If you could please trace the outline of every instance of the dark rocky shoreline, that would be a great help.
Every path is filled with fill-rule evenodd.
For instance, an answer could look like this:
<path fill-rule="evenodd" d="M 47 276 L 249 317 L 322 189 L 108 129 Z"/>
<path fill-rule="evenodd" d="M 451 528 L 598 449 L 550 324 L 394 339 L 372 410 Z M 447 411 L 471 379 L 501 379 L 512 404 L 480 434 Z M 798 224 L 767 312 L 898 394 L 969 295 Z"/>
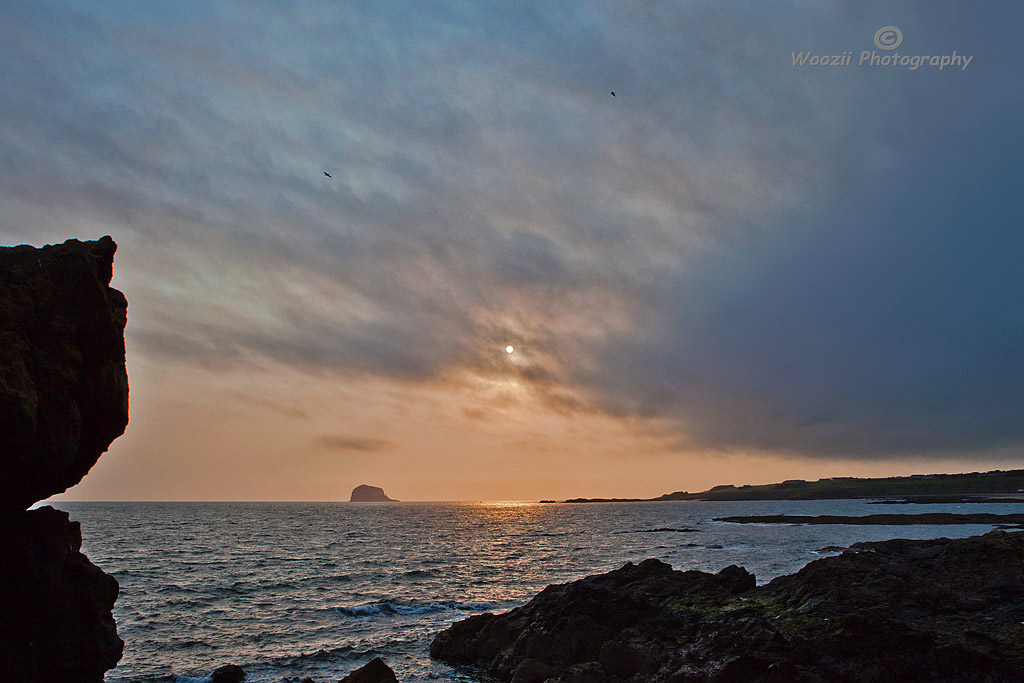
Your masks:
<path fill-rule="evenodd" d="M 440 633 L 432 643 L 430 655 L 451 663 L 481 667 L 500 680 L 516 683 L 581 683 L 730 681 L 1023 681 L 1024 672 L 1024 534 L 995 531 L 980 537 L 923 541 L 897 540 L 856 544 L 840 555 L 812 562 L 798 572 L 758 587 L 747 571 L 733 565 L 716 574 L 677 571 L 656 559 L 566 584 L 550 586 L 525 605 L 502 615 L 486 614 L 471 617 Z"/>
<path fill-rule="evenodd" d="M 917 514 L 878 514 L 858 516 L 823 515 L 812 516 L 798 515 L 770 515 L 716 517 L 714 521 L 747 524 L 815 524 L 862 525 L 954 525 L 969 524 L 996 525 L 1007 528 L 1024 528 L 1024 514 L 969 513 L 965 514 L 947 513 L 921 513 Z"/>
<path fill-rule="evenodd" d="M 913 504 L 1024 504 L 1024 497 L 996 497 L 981 495 L 934 495 L 930 496 L 911 496 L 900 498 L 891 498 L 867 501 L 867 504 L 880 505 Z"/>

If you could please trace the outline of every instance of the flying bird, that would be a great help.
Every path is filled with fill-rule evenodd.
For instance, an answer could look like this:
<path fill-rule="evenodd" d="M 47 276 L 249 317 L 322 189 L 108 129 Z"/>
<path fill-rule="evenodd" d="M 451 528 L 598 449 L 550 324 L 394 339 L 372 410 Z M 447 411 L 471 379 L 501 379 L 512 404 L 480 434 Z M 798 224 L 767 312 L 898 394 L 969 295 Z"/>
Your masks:
<path fill-rule="evenodd" d="M 610 91 L 612 92 L 610 93 L 612 97 L 616 97 L 616 95 L 614 91 Z"/>
<path fill-rule="evenodd" d="M 323 173 L 326 177 L 331 178 L 333 177 L 328 173 L 329 172 L 323 171 L 323 172 Z"/>

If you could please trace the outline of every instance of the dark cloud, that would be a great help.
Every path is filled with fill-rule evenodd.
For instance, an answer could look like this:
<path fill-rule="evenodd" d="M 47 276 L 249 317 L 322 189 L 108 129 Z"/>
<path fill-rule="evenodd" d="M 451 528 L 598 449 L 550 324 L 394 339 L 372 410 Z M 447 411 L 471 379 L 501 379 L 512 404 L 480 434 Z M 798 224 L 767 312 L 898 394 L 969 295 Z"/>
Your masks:
<path fill-rule="evenodd" d="M 922 168 L 922 155 L 900 159 L 888 174 L 863 177 L 842 206 L 825 207 L 811 215 L 785 251 L 748 251 L 669 288 L 663 303 L 668 316 L 662 327 L 638 338 L 625 335 L 606 347 L 593 380 L 610 410 L 670 417 L 693 448 L 770 449 L 816 456 L 842 455 L 877 458 L 1004 451 L 1024 443 L 1024 365 L 1016 352 L 1024 342 L 1024 314 L 1017 302 L 1024 282 L 1017 260 L 1024 247 L 1024 217 L 1011 178 L 1019 174 L 1020 143 L 1007 145 L 1006 109 L 1001 109 L 979 136 L 976 118 L 954 121 L 956 114 L 931 117 L 932 126 L 914 133 L 924 148 L 941 147 L 937 162 Z M 1019 96 L 1014 95 L 1003 102 L 1021 112 Z"/>

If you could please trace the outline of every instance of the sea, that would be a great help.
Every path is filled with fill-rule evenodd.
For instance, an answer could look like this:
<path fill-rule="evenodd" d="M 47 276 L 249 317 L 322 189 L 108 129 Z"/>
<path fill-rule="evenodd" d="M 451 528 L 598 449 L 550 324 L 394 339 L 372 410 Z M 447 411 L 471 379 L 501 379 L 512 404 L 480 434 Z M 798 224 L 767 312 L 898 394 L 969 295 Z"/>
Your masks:
<path fill-rule="evenodd" d="M 927 526 L 749 525 L 717 522 L 714 518 L 732 515 L 797 514 L 801 515 L 942 512 L 1017 512 L 1014 504 L 879 505 L 858 501 L 663 502 L 562 504 L 511 502 L 457 503 L 56 503 L 82 525 L 84 553 L 121 584 L 114 614 L 125 649 L 119 665 L 105 676 L 106 683 L 203 683 L 219 665 L 240 664 L 253 682 L 279 683 L 291 677 L 333 682 L 379 656 L 405 681 L 489 681 L 483 672 L 452 667 L 428 657 L 433 635 L 456 621 L 484 612 L 503 612 L 525 603 L 543 588 L 657 557 L 678 569 L 715 572 L 731 564 L 745 566 L 761 584 L 856 542 L 897 538 L 965 537 L 991 531 L 990 525 Z"/>

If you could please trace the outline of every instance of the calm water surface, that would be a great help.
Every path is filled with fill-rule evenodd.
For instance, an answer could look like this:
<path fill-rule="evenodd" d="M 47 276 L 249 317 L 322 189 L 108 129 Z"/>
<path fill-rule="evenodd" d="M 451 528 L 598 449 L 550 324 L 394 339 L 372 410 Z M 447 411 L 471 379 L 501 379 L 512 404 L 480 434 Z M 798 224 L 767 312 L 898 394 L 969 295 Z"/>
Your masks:
<path fill-rule="evenodd" d="M 57 503 L 83 524 L 84 550 L 93 562 L 117 578 L 122 588 L 114 612 L 126 649 L 119 666 L 105 677 L 107 683 L 200 681 L 219 665 L 237 663 L 249 673 L 249 681 L 279 682 L 286 676 L 310 676 L 319 681 L 334 681 L 379 655 L 392 667 L 402 681 L 480 681 L 484 678 L 431 660 L 427 652 L 433 635 L 454 621 L 485 611 L 503 611 L 523 603 L 545 587 L 656 556 L 679 569 L 716 571 L 732 563 L 744 566 L 763 583 L 822 556 L 820 548 L 888 538 L 962 537 L 990 531 L 991 526 L 838 526 L 738 525 L 712 522 L 713 517 L 741 514 L 869 514 L 885 512 L 1017 512 L 1019 505 L 868 505 L 862 501 L 680 502 L 597 504 L 443 503 Z"/>

